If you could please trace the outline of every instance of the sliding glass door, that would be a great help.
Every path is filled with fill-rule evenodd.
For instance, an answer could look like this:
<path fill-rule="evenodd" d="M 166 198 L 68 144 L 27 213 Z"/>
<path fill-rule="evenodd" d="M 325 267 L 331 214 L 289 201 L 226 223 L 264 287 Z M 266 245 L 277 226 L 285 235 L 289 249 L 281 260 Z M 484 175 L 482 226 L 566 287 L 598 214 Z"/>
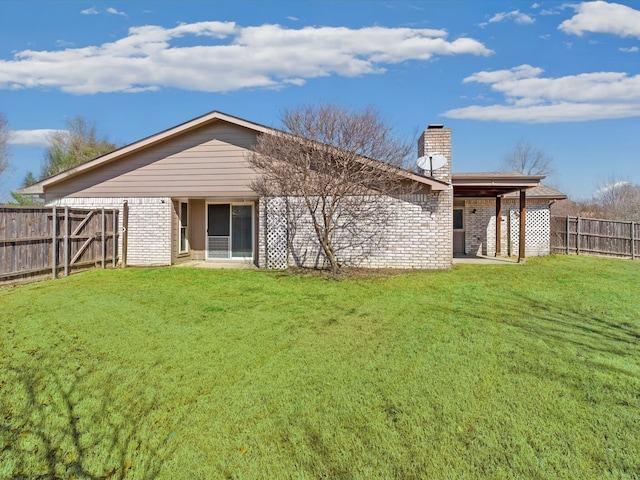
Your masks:
<path fill-rule="evenodd" d="M 235 204 L 226 203 L 222 204 L 207 204 L 207 259 L 249 259 L 253 257 L 253 240 L 254 236 L 253 225 L 253 204 Z"/>
<path fill-rule="evenodd" d="M 231 254 L 232 258 L 253 258 L 253 210 L 252 205 L 231 205 Z"/>

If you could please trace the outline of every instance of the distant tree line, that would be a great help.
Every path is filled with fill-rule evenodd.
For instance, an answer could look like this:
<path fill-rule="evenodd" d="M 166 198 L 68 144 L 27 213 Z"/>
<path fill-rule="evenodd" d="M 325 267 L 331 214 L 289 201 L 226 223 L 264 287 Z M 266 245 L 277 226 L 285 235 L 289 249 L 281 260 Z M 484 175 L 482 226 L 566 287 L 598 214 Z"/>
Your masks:
<path fill-rule="evenodd" d="M 612 177 L 602 184 L 590 200 L 576 201 L 569 199 L 556 202 L 552 207 L 552 214 L 560 216 L 578 216 L 592 218 L 598 218 L 610 220 L 640 222 L 640 186 L 629 181 Z"/>

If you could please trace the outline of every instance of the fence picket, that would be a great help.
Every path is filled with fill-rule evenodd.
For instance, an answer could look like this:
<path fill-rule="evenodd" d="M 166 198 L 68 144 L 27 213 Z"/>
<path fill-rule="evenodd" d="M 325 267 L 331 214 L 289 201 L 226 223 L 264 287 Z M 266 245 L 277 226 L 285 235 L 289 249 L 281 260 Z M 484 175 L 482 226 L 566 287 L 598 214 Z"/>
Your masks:
<path fill-rule="evenodd" d="M 63 267 L 65 276 L 73 269 L 80 267 L 94 267 L 101 264 L 105 268 L 107 260 L 111 260 L 114 267 L 118 264 L 118 209 L 87 209 L 44 207 L 0 206 L 0 283 L 37 276 L 41 277 L 49 274 L 54 278 L 58 278 L 58 271 Z M 109 240 L 114 248 L 106 248 Z"/>
<path fill-rule="evenodd" d="M 637 246 L 638 238 L 636 231 L 638 225 L 633 222 L 627 222 L 579 217 L 554 217 L 551 222 L 551 253 L 580 254 L 591 254 L 612 256 L 637 259 Z M 575 224 L 575 233 L 572 231 Z"/>
<path fill-rule="evenodd" d="M 52 274 L 52 278 L 56 280 L 57 274 L 57 222 L 57 211 L 56 207 L 52 207 L 52 231 L 51 254 Z"/>

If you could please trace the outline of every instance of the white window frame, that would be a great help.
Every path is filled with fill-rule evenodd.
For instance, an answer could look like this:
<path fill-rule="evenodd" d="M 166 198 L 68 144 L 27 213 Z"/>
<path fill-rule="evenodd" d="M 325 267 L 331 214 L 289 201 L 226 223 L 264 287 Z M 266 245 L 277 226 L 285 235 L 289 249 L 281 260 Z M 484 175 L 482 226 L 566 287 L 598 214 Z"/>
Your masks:
<path fill-rule="evenodd" d="M 188 233 L 189 215 L 189 205 L 188 201 L 179 201 L 179 228 L 178 235 L 179 253 L 184 254 L 189 252 L 189 237 Z M 186 219 L 184 219 L 182 215 L 183 211 L 183 205 L 187 206 L 186 207 Z M 182 241 L 183 237 L 182 234 L 184 230 L 184 246 Z"/>
<path fill-rule="evenodd" d="M 244 202 L 232 201 L 206 201 L 205 206 L 205 261 L 242 261 L 253 260 L 256 253 L 255 223 L 256 215 L 256 206 L 255 202 L 248 201 Z M 229 256 L 225 258 L 213 258 L 209 256 L 208 243 L 208 235 L 206 225 L 208 225 L 209 218 L 209 211 L 208 206 L 216 204 L 229 205 L 229 222 L 230 220 L 229 228 L 230 234 L 233 228 L 232 224 L 233 220 L 231 213 L 231 208 L 234 206 L 251 206 L 251 227 L 252 249 L 252 253 L 251 257 L 241 257 L 233 256 L 231 248 L 232 240 L 231 233 L 229 237 Z"/>

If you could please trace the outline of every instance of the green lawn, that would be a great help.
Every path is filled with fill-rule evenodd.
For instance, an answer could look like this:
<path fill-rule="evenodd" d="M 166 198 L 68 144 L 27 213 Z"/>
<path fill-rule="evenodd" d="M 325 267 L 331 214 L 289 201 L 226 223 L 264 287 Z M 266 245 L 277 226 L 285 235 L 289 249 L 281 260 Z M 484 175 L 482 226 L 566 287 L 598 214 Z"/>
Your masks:
<path fill-rule="evenodd" d="M 0 478 L 24 478 L 307 479 L 554 478 L 640 478 L 640 262 L 578 257 L 530 259 L 526 265 L 461 265 L 449 272 L 423 272 L 375 278 L 339 280 L 281 272 L 171 268 L 93 271 L 62 279 L 0 290 Z"/>

